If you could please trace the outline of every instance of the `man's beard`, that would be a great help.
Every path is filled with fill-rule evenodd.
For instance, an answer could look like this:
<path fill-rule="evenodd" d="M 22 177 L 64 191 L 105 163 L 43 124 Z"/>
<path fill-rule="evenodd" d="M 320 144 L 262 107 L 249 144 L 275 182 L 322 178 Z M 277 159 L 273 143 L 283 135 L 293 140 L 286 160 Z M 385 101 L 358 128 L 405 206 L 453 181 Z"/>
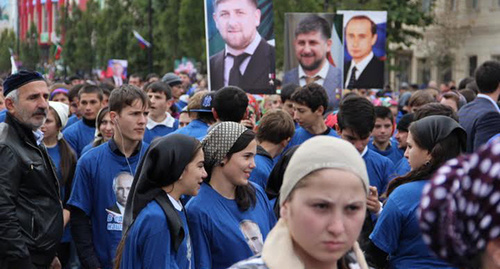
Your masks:
<path fill-rule="evenodd" d="M 300 61 L 299 61 L 302 68 L 307 71 L 313 71 L 320 67 L 323 61 L 323 59 L 320 59 L 315 61 L 310 65 L 305 65 Z"/>

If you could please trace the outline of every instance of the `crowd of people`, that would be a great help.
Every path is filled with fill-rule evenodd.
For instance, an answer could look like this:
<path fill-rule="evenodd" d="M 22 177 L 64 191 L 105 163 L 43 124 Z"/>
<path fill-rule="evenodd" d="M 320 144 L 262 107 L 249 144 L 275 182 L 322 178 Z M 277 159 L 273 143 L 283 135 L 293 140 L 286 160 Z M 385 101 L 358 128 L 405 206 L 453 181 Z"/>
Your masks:
<path fill-rule="evenodd" d="M 438 85 L 433 81 L 423 89 L 403 83 L 398 91 L 357 89 L 344 91 L 337 109 L 332 112 L 330 95 L 324 87 L 316 83 L 278 85 L 277 95 L 254 95 L 232 85 L 208 92 L 204 78 L 196 82 L 187 74 L 150 75 L 145 81 L 135 73 L 119 87 L 75 77 L 65 82 L 49 82 L 37 72 L 21 71 L 6 78 L 3 85 L 0 139 L 0 268 L 367 268 L 500 268 L 500 139 L 500 110 L 498 104 L 500 93 L 500 62 L 488 61 L 478 67 L 474 77 Z"/>

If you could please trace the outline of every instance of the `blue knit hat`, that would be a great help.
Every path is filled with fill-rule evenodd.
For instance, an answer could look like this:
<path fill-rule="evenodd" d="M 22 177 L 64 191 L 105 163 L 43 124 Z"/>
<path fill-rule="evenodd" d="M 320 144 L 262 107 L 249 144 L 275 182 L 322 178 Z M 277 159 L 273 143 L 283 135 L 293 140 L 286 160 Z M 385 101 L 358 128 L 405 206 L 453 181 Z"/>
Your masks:
<path fill-rule="evenodd" d="M 45 80 L 41 74 L 35 71 L 24 71 L 24 70 L 14 74 L 13 74 L 6 79 L 3 84 L 3 90 L 4 96 L 7 96 L 11 91 L 15 90 L 24 85 L 31 82 L 36 81 L 45 81 Z"/>

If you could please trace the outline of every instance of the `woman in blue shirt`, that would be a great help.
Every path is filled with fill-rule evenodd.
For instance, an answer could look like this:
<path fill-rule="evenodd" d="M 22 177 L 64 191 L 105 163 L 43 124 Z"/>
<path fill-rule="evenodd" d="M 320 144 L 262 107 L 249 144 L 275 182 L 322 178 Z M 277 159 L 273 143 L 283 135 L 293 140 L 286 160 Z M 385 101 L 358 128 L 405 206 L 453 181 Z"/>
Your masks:
<path fill-rule="evenodd" d="M 155 139 L 142 160 L 134 179 L 129 198 L 126 206 L 124 224 L 124 235 L 118 248 L 115 268 L 160 268 L 189 269 L 194 268 L 193 261 L 193 255 L 190 232 L 187 225 L 186 214 L 180 201 L 181 195 L 197 195 L 203 180 L 207 175 L 204 168 L 204 155 L 199 141 L 194 138 L 178 134 Z"/>
<path fill-rule="evenodd" d="M 196 268 L 227 268 L 236 262 L 260 253 L 266 236 L 276 222 L 272 209 L 263 190 L 254 183 L 249 182 L 250 173 L 255 167 L 254 158 L 257 146 L 254 133 L 242 125 L 234 122 L 222 122 L 213 126 L 202 143 L 205 154 L 205 167 L 209 175 L 202 185 L 199 195 L 191 199 L 187 205 L 188 220 L 191 228 Z"/>
<path fill-rule="evenodd" d="M 62 135 L 61 130 L 65 127 L 68 120 L 69 108 L 65 103 L 49 101 L 49 112 L 46 121 L 40 130 L 44 133 L 43 142 L 52 161 L 56 169 L 56 172 L 59 182 L 61 198 L 63 206 L 64 231 L 58 251 L 58 256 L 63 268 L 70 262 L 71 257 L 71 235 L 68 224 L 70 217 L 70 211 L 66 204 L 70 196 L 71 189 L 71 185 L 77 161 L 76 155 Z"/>
<path fill-rule="evenodd" d="M 389 183 L 387 193 L 388 198 L 370 237 L 372 243 L 367 251 L 369 260 L 379 268 L 383 268 L 388 261 L 388 268 L 452 268 L 447 263 L 437 258 L 424 243 L 419 227 L 416 211 L 420 203 L 420 199 L 424 186 L 432 175 L 444 162 L 457 156 L 465 150 L 466 140 L 465 130 L 454 120 L 446 116 L 428 116 L 411 124 L 407 140 L 408 145 L 405 153 L 412 170 L 406 175 L 396 178 Z"/>

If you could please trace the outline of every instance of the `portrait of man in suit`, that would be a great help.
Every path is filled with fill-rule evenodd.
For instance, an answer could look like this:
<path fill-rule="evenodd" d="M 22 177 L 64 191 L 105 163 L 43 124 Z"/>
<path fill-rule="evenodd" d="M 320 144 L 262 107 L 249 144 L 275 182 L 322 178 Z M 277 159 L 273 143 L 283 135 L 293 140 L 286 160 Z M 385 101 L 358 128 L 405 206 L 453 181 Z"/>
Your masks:
<path fill-rule="evenodd" d="M 339 98 L 336 96 L 342 87 L 342 74 L 340 69 L 334 66 L 328 61 L 327 56 L 332 46 L 330 23 L 326 19 L 315 14 L 306 17 L 300 21 L 295 31 L 293 45 L 296 57 L 298 61 L 299 65 L 285 73 L 283 84 L 293 83 L 302 86 L 313 82 L 323 86 L 327 92 L 329 99 L 328 111 L 332 111 L 338 107 Z"/>
<path fill-rule="evenodd" d="M 133 180 L 133 176 L 128 172 L 123 171 L 119 173 L 113 180 L 113 190 L 115 194 L 116 198 L 116 203 L 110 207 L 105 210 L 109 213 L 114 213 L 114 215 L 123 215 L 125 208 L 126 203 L 132 184 Z"/>
<path fill-rule="evenodd" d="M 348 53 L 353 58 L 344 65 L 344 88 L 351 89 L 382 89 L 384 85 L 384 62 L 379 59 L 373 52 L 373 47 L 377 41 L 377 26 L 372 19 L 365 15 L 358 15 L 351 18 L 345 26 L 345 41 Z"/>
<path fill-rule="evenodd" d="M 267 43 L 265 39 L 261 37 L 257 29 L 261 22 L 261 11 L 258 7 L 257 0 L 213 0 L 214 13 L 212 15 L 216 27 L 225 43 L 224 49 L 216 54 L 210 57 L 210 78 L 211 90 L 217 90 L 228 85 L 237 86 L 249 93 L 274 93 L 273 81 L 275 70 L 275 48 Z"/>

